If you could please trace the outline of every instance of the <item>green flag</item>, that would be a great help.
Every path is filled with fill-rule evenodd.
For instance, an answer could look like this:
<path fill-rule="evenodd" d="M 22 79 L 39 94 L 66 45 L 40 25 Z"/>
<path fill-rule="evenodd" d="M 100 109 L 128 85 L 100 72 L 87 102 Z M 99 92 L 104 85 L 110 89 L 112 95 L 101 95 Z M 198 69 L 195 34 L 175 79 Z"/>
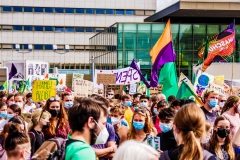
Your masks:
<path fill-rule="evenodd" d="M 145 86 L 146 88 L 146 94 L 149 98 L 150 96 L 150 89 Z M 144 78 L 147 80 L 147 73 Z M 145 85 L 143 82 L 142 83 Z"/>
<path fill-rule="evenodd" d="M 1 87 L 0 85 L 0 90 L 8 91 L 8 83 L 7 79 L 4 83 L 2 83 Z"/>
<path fill-rule="evenodd" d="M 23 93 L 24 93 L 26 86 L 24 82 L 24 80 L 22 80 L 22 83 L 21 81 L 20 86 L 18 92 Z"/>
<path fill-rule="evenodd" d="M 177 93 L 176 98 L 179 99 L 191 99 L 195 101 L 198 105 L 202 106 L 203 104 L 201 100 L 193 90 L 188 86 L 186 82 L 182 81 L 181 85 Z"/>
<path fill-rule="evenodd" d="M 159 84 L 163 85 L 162 89 L 162 93 L 167 97 L 169 97 L 171 95 L 177 96 L 176 95 L 178 91 L 178 82 L 176 73 L 176 69 L 175 62 L 168 62 L 167 64 L 166 62 L 160 71 L 159 76 Z"/>
<path fill-rule="evenodd" d="M 205 46 L 203 54 L 203 57 L 199 60 L 197 65 L 201 65 L 207 57 L 208 56 L 209 48 L 209 40 L 207 35 L 205 42 Z"/>

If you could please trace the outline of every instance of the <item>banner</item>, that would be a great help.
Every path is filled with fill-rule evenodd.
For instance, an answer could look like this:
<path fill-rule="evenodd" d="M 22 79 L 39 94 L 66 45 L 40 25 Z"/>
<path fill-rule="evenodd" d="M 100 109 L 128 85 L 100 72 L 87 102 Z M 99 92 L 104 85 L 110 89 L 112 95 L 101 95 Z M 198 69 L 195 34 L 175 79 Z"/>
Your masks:
<path fill-rule="evenodd" d="M 32 98 L 33 102 L 38 102 L 42 100 L 47 100 L 51 97 L 55 97 L 56 95 L 56 81 L 50 80 L 36 80 L 33 82 L 32 91 Z"/>
<path fill-rule="evenodd" d="M 74 96 L 77 97 L 88 97 L 88 91 L 89 93 L 88 87 L 89 85 L 87 84 L 89 84 L 87 80 L 77 79 L 75 79 L 74 82 L 74 90 L 75 88 L 74 92 Z"/>
<path fill-rule="evenodd" d="M 140 82 L 140 80 L 141 80 L 137 70 L 134 69 L 130 67 L 125 68 L 113 70 L 99 70 L 95 69 L 95 76 L 94 87 L 99 88 L 103 88 L 103 85 L 99 84 L 97 84 L 97 74 L 115 74 L 116 76 L 116 85 L 125 85 L 134 84 Z M 140 64 L 138 61 L 138 65 L 140 68 Z"/>

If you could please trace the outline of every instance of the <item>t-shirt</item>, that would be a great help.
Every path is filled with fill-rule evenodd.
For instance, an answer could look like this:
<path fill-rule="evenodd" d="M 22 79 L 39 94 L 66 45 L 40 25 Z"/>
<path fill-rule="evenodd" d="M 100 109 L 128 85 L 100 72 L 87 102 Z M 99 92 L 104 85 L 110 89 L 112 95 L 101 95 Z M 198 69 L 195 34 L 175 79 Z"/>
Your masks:
<path fill-rule="evenodd" d="M 96 160 L 96 155 L 94 151 L 89 144 L 86 143 L 82 141 L 76 140 L 72 140 L 76 142 L 73 142 L 66 147 L 66 151 L 65 160 Z"/>
<path fill-rule="evenodd" d="M 232 115 L 227 112 L 224 112 L 222 115 L 226 116 L 229 120 L 231 124 L 232 132 L 232 137 L 234 137 L 234 136 L 237 132 L 240 126 L 240 121 L 239 114 Z"/>
<path fill-rule="evenodd" d="M 207 121 L 208 120 L 212 125 L 213 127 L 214 123 L 214 122 L 217 116 L 216 117 L 216 112 L 214 111 L 210 112 L 205 109 L 203 105 L 201 108 L 203 111 L 205 115 Z"/>
<path fill-rule="evenodd" d="M 129 126 L 131 126 L 131 119 L 132 121 L 133 111 L 129 108 L 131 107 L 129 107 L 125 109 L 124 117 L 128 123 Z"/>
<path fill-rule="evenodd" d="M 36 107 L 36 105 L 34 103 L 29 106 L 28 104 L 25 104 L 24 109 L 24 113 L 33 113 L 33 109 L 37 108 Z"/>
<path fill-rule="evenodd" d="M 221 147 L 221 151 L 223 156 L 223 159 L 221 159 L 217 157 L 215 152 L 211 146 L 208 151 L 214 155 L 215 155 L 217 160 L 230 160 L 229 154 L 227 152 L 224 148 L 223 144 L 222 146 L 219 147 Z"/>
<path fill-rule="evenodd" d="M 45 140 L 43 133 L 35 130 L 33 129 L 29 131 L 29 135 L 31 142 L 31 155 L 33 155 L 39 148 L 44 142 Z"/>

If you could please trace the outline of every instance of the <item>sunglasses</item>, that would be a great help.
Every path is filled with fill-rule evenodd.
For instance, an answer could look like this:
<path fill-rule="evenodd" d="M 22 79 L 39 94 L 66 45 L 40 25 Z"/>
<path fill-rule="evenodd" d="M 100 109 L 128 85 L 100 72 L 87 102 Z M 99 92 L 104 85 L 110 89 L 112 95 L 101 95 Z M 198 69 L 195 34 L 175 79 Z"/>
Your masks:
<path fill-rule="evenodd" d="M 59 101 L 60 99 L 60 97 L 56 96 L 54 97 L 50 97 L 49 100 L 51 101 L 55 101 L 53 100 Z"/>

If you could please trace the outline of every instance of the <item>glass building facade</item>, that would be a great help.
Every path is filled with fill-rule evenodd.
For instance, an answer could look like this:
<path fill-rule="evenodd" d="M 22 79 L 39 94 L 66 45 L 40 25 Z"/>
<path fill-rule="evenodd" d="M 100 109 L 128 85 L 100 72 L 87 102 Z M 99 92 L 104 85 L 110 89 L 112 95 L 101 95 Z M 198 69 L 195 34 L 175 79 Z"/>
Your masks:
<path fill-rule="evenodd" d="M 150 76 L 152 63 L 151 62 L 151 58 L 149 54 L 151 49 L 155 44 L 161 35 L 165 27 L 166 23 L 117 23 L 112 26 L 99 33 L 90 39 L 90 56 L 94 56 L 97 58 L 95 60 L 96 68 L 101 69 L 123 68 L 129 66 L 133 58 L 140 63 L 141 71 L 145 74 L 149 74 Z M 220 32 L 226 28 L 228 24 L 175 24 L 171 24 L 172 34 L 172 41 L 174 45 L 174 49 L 177 55 L 176 62 L 177 69 L 177 73 L 183 72 L 187 76 L 190 78 L 192 77 L 192 65 L 197 63 L 199 59 L 197 53 L 198 49 L 205 40 L 206 36 L 210 37 Z M 236 49 L 234 54 L 236 62 L 240 62 L 240 25 L 235 25 L 236 39 Z M 107 68 L 106 66 L 112 66 Z"/>

